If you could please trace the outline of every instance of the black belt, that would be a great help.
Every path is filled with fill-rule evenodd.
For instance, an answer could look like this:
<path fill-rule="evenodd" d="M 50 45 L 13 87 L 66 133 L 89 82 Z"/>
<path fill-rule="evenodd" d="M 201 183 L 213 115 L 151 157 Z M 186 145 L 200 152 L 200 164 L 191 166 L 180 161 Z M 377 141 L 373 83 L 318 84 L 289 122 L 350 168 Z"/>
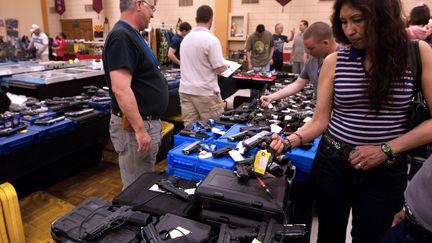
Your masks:
<path fill-rule="evenodd" d="M 405 211 L 405 220 L 407 228 L 411 229 L 410 230 L 415 232 L 415 235 L 425 238 L 430 239 L 432 239 L 432 232 L 431 232 L 422 226 L 415 218 L 408 206 L 405 203 L 404 207 Z"/>
<path fill-rule="evenodd" d="M 145 120 L 149 121 L 152 120 L 158 120 L 162 117 L 159 115 L 143 115 L 141 114 L 142 119 Z M 112 114 L 119 117 L 122 117 L 122 113 L 120 111 L 118 112 L 112 111 Z"/>
<path fill-rule="evenodd" d="M 353 148 L 352 148 L 345 143 L 341 141 L 337 138 L 332 135 L 328 132 L 326 132 L 323 136 L 322 138 L 324 143 L 326 143 L 327 146 L 330 146 L 337 151 L 342 155 L 343 155 L 345 159 L 348 159 L 350 154 L 353 150 Z"/>
<path fill-rule="evenodd" d="M 322 139 L 327 146 L 330 146 L 341 154 L 345 159 L 349 158 L 350 154 L 353 150 L 354 149 L 342 141 L 332 135 L 327 131 L 323 136 Z M 392 165 L 390 164 L 395 164 L 406 161 L 406 155 L 405 153 L 401 153 L 397 155 L 396 156 L 394 161 L 387 161 L 387 164 Z"/>

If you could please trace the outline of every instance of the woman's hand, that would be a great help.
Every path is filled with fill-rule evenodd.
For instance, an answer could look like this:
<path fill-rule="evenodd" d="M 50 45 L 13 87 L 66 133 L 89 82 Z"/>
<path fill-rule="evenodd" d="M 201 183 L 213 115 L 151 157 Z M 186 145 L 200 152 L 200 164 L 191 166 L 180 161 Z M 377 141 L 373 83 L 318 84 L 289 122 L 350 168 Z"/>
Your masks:
<path fill-rule="evenodd" d="M 276 156 L 280 155 L 282 152 L 285 146 L 288 142 L 286 141 L 278 135 L 277 134 L 273 134 L 272 137 L 272 141 L 270 145 L 270 147 L 274 152 Z"/>
<path fill-rule="evenodd" d="M 362 146 L 358 146 L 352 151 L 350 155 L 349 160 L 352 166 L 356 169 L 365 171 L 382 163 L 388 159 L 387 155 L 381 150 L 381 146 L 377 145 L 366 145 Z"/>

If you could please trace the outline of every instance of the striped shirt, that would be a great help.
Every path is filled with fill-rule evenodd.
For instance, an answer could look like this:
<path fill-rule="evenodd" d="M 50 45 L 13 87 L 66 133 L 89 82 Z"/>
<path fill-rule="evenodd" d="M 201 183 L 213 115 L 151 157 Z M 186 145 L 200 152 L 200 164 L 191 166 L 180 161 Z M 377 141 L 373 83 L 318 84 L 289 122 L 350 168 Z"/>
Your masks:
<path fill-rule="evenodd" d="M 328 129 L 331 135 L 332 135 L 353 147 L 358 145 L 373 144 L 375 145 L 387 142 L 405 133 L 407 129 L 408 112 L 411 102 L 413 94 L 413 80 L 411 72 L 407 69 L 401 81 L 395 81 L 391 84 L 388 99 L 384 101 L 378 113 L 370 111 L 369 99 L 366 94 L 369 83 L 363 64 L 364 58 L 363 52 L 352 47 L 348 47 L 339 51 L 338 52 L 334 81 L 333 112 Z"/>

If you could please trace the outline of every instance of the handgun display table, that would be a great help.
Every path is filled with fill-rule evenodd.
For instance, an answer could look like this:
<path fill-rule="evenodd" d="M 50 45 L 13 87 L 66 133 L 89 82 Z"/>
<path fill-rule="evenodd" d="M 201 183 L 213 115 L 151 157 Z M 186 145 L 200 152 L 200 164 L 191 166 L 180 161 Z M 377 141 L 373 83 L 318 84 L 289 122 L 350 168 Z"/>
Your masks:
<path fill-rule="evenodd" d="M 77 96 L 32 103 L 31 101 L 19 112 L 8 112 L 0 115 L 0 159 L 1 163 L 0 176 L 0 182 L 9 182 L 13 184 L 21 196 L 46 187 L 82 169 L 100 162 L 102 154 L 102 146 L 108 137 L 110 113 L 109 98 L 107 93 L 99 90 L 92 96 Z M 89 89 L 84 92 L 89 94 Z"/>
<path fill-rule="evenodd" d="M 39 99 L 45 99 L 55 97 L 62 97 L 78 95 L 82 92 L 82 88 L 85 86 L 89 86 L 93 85 L 99 87 L 106 85 L 105 80 L 103 75 L 100 75 L 92 77 L 80 78 L 72 80 L 65 82 L 59 82 L 47 84 L 39 83 L 33 83 L 20 80 L 13 78 L 9 81 L 9 92 L 28 96 L 33 97 Z"/>

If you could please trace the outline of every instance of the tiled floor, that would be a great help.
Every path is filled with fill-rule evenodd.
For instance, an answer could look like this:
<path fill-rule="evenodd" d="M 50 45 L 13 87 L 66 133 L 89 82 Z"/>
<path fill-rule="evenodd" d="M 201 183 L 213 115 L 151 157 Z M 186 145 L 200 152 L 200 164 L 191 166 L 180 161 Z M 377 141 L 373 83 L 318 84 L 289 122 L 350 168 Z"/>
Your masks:
<path fill-rule="evenodd" d="M 36 192 L 20 200 L 20 205 L 26 240 L 28 242 L 34 243 L 45 242 L 54 242 L 51 237 L 50 232 L 51 222 L 60 217 L 89 197 L 97 197 L 109 201 L 120 192 L 122 187 L 118 165 L 111 163 L 103 162 L 72 177 L 66 179 L 42 192 Z M 166 161 L 162 161 L 156 165 L 156 171 L 163 171 L 166 167 Z"/>

